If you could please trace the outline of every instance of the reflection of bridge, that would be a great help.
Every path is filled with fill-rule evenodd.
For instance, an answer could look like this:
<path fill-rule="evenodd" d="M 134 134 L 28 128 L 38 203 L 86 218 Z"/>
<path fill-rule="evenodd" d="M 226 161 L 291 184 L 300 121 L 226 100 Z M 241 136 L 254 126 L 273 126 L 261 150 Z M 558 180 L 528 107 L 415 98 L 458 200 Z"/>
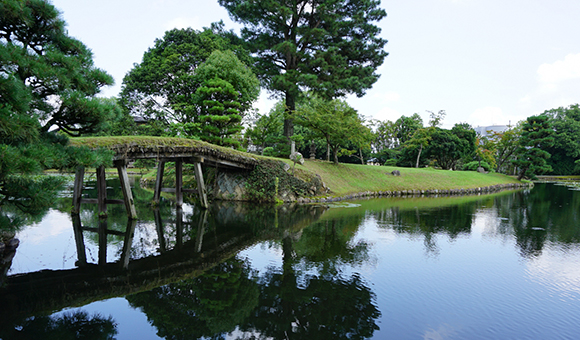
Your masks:
<path fill-rule="evenodd" d="M 124 203 L 126 207 L 129 218 L 136 218 L 136 212 L 133 199 L 128 180 L 127 165 L 131 160 L 142 159 L 153 159 L 158 161 L 157 174 L 155 185 L 154 202 L 158 204 L 161 191 L 175 192 L 177 206 L 183 205 L 183 192 L 197 192 L 202 208 L 208 208 L 207 194 L 202 173 L 201 164 L 215 167 L 233 169 L 250 170 L 254 168 L 258 161 L 249 154 L 199 141 L 167 138 L 162 139 L 148 138 L 144 146 L 134 143 L 126 144 L 120 139 L 118 144 L 109 145 L 99 144 L 116 138 L 84 138 L 82 145 L 90 145 L 94 147 L 106 147 L 114 152 L 114 165 L 118 171 L 124 200 L 108 200 L 106 194 L 105 169 L 102 165 L 96 171 L 98 194 L 97 199 L 82 199 L 82 190 L 85 170 L 82 166 L 77 168 L 74 184 L 73 201 L 73 213 L 79 213 L 81 203 L 98 203 L 101 216 L 106 216 L 106 204 Z M 183 163 L 189 163 L 194 165 L 194 171 L 198 190 L 183 189 Z M 162 188 L 163 176 L 166 162 L 175 162 L 175 188 Z M 178 142 L 183 145 L 167 145 L 167 141 Z M 162 145 L 149 145 L 157 142 Z"/>
<path fill-rule="evenodd" d="M 321 207 L 301 206 L 268 209 L 266 214 L 262 211 L 256 212 L 256 219 L 252 218 L 235 205 L 229 205 L 219 208 L 213 207 L 201 211 L 197 219 L 192 221 L 184 221 L 181 209 L 177 209 L 175 222 L 176 238 L 173 248 L 167 247 L 167 238 L 164 233 L 166 223 L 157 210 L 154 217 L 160 254 L 132 260 L 130 254 L 136 222 L 129 218 L 125 232 L 108 230 L 106 219 L 101 219 L 97 228 L 83 227 L 78 216 L 73 215 L 73 226 L 78 257 L 77 268 L 64 270 L 48 270 L 8 276 L 5 281 L 5 287 L 0 290 L 0 320 L 12 320 L 32 315 L 55 311 L 72 306 L 81 306 L 93 301 L 132 294 L 200 275 L 205 271 L 235 255 L 240 251 L 263 240 L 276 239 L 289 231 L 297 231 L 317 220 L 325 209 Z M 124 239 L 120 259 L 114 263 L 106 263 L 107 235 L 122 235 Z M 85 245 L 83 235 L 87 232 L 98 232 L 98 264 L 87 263 Z M 183 232 L 185 225 L 191 225 L 195 231 L 195 236 L 188 241 Z"/>

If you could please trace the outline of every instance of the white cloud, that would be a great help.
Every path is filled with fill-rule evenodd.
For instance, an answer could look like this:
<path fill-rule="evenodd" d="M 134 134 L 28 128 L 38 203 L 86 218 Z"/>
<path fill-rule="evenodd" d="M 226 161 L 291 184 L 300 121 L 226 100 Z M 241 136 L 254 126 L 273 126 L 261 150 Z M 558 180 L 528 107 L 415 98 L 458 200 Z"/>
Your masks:
<path fill-rule="evenodd" d="M 389 92 L 382 93 L 378 93 L 373 96 L 376 98 L 381 99 L 381 101 L 385 103 L 388 102 L 394 102 L 399 101 L 401 97 L 399 93 L 397 92 L 391 91 L 387 91 Z"/>
<path fill-rule="evenodd" d="M 580 79 L 580 53 L 578 54 L 570 54 L 565 57 L 564 60 L 559 60 L 551 64 L 544 64 L 540 65 L 537 71 L 543 90 L 555 90 L 558 84 L 564 81 L 572 79 Z"/>
<path fill-rule="evenodd" d="M 371 116 L 375 119 L 377 119 L 383 121 L 387 120 L 394 121 L 398 119 L 403 115 L 398 111 L 389 107 L 383 107 L 377 111 L 371 113 Z"/>
<path fill-rule="evenodd" d="M 514 125 L 519 121 L 524 119 L 528 116 L 520 116 L 512 114 L 505 114 L 501 108 L 497 107 L 485 107 L 476 109 L 469 117 L 468 122 L 474 127 L 480 126 L 503 125 Z"/>

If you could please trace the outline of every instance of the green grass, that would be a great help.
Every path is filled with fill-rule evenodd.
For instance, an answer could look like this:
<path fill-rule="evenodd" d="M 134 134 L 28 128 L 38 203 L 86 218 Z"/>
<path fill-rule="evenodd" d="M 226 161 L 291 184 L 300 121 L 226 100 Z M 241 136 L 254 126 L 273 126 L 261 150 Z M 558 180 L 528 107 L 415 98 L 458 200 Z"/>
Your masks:
<path fill-rule="evenodd" d="M 514 178 L 496 173 L 483 174 L 472 171 L 458 171 L 438 170 L 431 168 L 405 168 L 348 164 L 341 164 L 335 165 L 331 162 L 306 160 L 304 165 L 296 164 L 296 176 L 306 178 L 313 174 L 320 175 L 324 183 L 330 188 L 332 196 L 340 196 L 369 191 L 433 190 L 466 189 L 491 186 L 499 184 L 520 183 Z M 232 156 L 250 157 L 257 160 L 276 159 L 269 157 L 264 157 L 210 144 L 202 141 L 182 138 L 164 137 L 129 136 L 105 137 L 71 138 L 71 144 L 78 146 L 84 145 L 93 148 L 103 147 L 108 148 L 136 145 L 144 147 L 167 146 L 178 146 L 210 149 L 214 149 Z M 401 176 L 394 176 L 389 173 L 396 169 L 401 172 Z M 286 162 L 292 166 L 293 162 L 288 159 L 277 159 Z"/>
<path fill-rule="evenodd" d="M 471 171 L 460 171 L 438 170 L 431 168 L 408 168 L 345 164 L 335 165 L 329 162 L 305 160 L 304 165 L 296 165 L 296 169 L 307 171 L 319 174 L 335 196 L 340 196 L 348 194 L 369 191 L 431 190 L 465 189 L 491 186 L 499 184 L 520 183 L 516 179 L 505 175 L 495 173 L 483 174 Z M 389 173 L 396 169 L 401 172 L 401 176 L 394 176 Z M 285 160 L 288 164 L 292 164 L 290 160 Z"/>

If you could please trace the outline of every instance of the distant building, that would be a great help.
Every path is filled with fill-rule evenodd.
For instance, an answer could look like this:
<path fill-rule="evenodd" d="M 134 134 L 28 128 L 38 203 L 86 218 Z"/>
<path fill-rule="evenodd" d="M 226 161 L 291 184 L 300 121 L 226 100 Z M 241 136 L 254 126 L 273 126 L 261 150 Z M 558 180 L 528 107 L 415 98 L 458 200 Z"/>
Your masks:
<path fill-rule="evenodd" d="M 485 137 L 493 133 L 494 132 L 502 132 L 508 130 L 509 127 L 505 125 L 494 125 L 490 126 L 486 126 L 476 127 L 474 129 L 479 136 Z"/>

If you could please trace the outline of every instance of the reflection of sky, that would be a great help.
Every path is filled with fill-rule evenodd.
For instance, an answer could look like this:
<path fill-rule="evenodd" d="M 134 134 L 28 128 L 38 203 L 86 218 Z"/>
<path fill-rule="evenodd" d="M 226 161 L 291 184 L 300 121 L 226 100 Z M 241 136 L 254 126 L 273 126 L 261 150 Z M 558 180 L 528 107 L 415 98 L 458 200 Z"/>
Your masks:
<path fill-rule="evenodd" d="M 56 210 L 50 210 L 40 223 L 34 225 L 26 228 L 19 232 L 16 237 L 20 240 L 20 244 L 18 248 L 10 270 L 9 274 L 13 274 L 40 270 L 45 269 L 62 269 L 75 268 L 74 264 L 77 259 L 76 247 L 70 215 Z"/>
<path fill-rule="evenodd" d="M 564 299 L 573 301 L 580 302 L 580 248 L 578 245 L 564 248 L 560 245 L 547 242 L 547 243 L 541 255 L 526 262 L 527 268 L 527 274 L 532 281 L 540 284 L 546 287 L 552 292 Z"/>

